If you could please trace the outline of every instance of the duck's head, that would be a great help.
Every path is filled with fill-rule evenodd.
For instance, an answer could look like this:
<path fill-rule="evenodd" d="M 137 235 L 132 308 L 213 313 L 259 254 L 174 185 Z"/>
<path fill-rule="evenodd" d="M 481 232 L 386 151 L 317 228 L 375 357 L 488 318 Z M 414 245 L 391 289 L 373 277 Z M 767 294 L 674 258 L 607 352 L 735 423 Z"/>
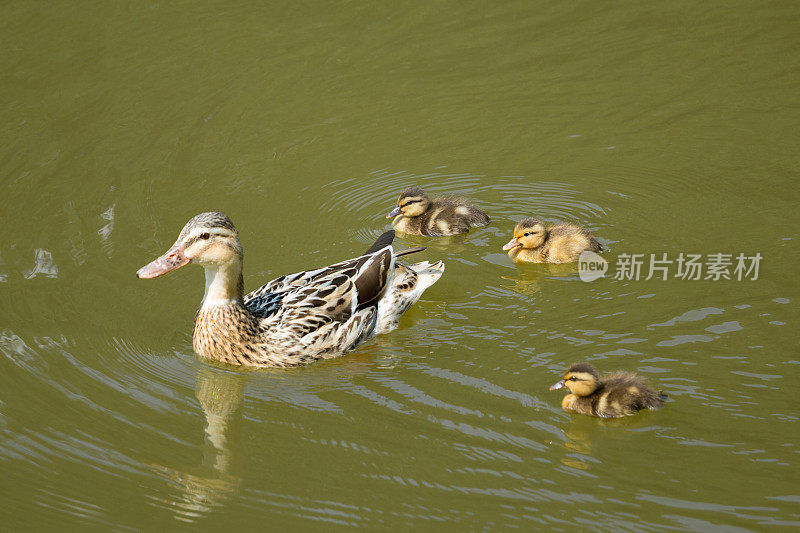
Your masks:
<path fill-rule="evenodd" d="M 512 240 L 503 246 L 503 250 L 510 250 L 516 248 L 532 249 L 537 248 L 543 244 L 546 238 L 547 232 L 544 223 L 540 220 L 533 218 L 525 218 L 515 226 Z"/>
<path fill-rule="evenodd" d="M 563 379 L 551 386 L 549 390 L 557 390 L 566 387 L 569 391 L 577 396 L 587 396 L 593 393 L 600 384 L 599 375 L 595 369 L 587 363 L 575 363 L 570 366 L 564 375 Z"/>
<path fill-rule="evenodd" d="M 423 214 L 428 208 L 430 204 L 430 200 L 428 196 L 423 190 L 418 187 L 412 187 L 404 190 L 398 198 L 395 208 L 385 216 L 391 218 L 400 215 L 408 217 L 415 217 Z"/>
<path fill-rule="evenodd" d="M 216 270 L 231 265 L 239 265 L 240 271 L 243 254 L 237 231 L 229 218 L 221 212 L 206 212 L 198 215 L 189 220 L 180 233 L 177 240 L 167 252 L 139 270 L 136 275 L 144 280 L 157 277 L 191 263 L 196 263 L 208 269 Z"/>

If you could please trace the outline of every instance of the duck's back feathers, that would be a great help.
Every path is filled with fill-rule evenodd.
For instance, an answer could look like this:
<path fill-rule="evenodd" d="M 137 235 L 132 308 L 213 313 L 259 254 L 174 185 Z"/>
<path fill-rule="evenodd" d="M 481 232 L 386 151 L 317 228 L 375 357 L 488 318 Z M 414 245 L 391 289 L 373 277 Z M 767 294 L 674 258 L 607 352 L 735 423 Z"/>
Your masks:
<path fill-rule="evenodd" d="M 596 252 L 600 251 L 599 243 L 596 240 L 588 231 L 581 227 L 569 224 L 561 224 L 548 228 L 548 238 L 542 248 L 545 248 L 548 262 L 572 262 L 577 260 L 583 251 L 588 250 Z"/>
<path fill-rule="evenodd" d="M 420 216 L 422 235 L 441 236 L 465 233 L 471 228 L 484 226 L 490 223 L 489 217 L 482 211 L 465 200 L 457 197 L 442 197 L 433 200 L 427 212 Z"/>
<path fill-rule="evenodd" d="M 281 276 L 267 283 L 244 297 L 245 303 L 254 298 L 258 298 L 265 293 L 283 293 L 295 290 L 338 275 L 348 279 L 356 276 L 366 263 L 371 259 L 373 255 L 364 255 L 359 257 L 340 262 L 329 266 Z"/>
<path fill-rule="evenodd" d="M 590 396 L 576 397 L 572 403 L 572 410 L 585 414 L 606 418 L 615 418 L 634 414 L 643 409 L 663 407 L 666 396 L 654 391 L 640 378 L 634 374 L 624 373 L 618 373 L 604 377 L 599 386 Z"/>
<path fill-rule="evenodd" d="M 440 199 L 444 205 L 452 208 L 455 215 L 463 221 L 470 227 L 482 227 L 490 224 L 490 219 L 486 213 L 469 202 L 461 198 L 453 197 L 445 197 Z"/>
<path fill-rule="evenodd" d="M 462 198 L 448 196 L 435 198 L 428 201 L 426 210 L 418 216 L 401 216 L 395 223 L 395 227 L 404 233 L 431 236 L 445 236 L 466 233 L 471 228 L 486 226 L 490 223 L 489 217 L 481 210 Z M 409 196 L 409 190 L 404 191 L 403 195 Z M 412 188 L 420 194 L 421 190 Z"/>
<path fill-rule="evenodd" d="M 658 393 L 651 389 L 644 380 L 634 374 L 626 373 L 615 373 L 603 379 L 603 390 L 608 392 L 607 405 L 613 407 L 620 413 L 615 416 L 631 414 L 643 409 L 663 407 L 666 396 Z"/>

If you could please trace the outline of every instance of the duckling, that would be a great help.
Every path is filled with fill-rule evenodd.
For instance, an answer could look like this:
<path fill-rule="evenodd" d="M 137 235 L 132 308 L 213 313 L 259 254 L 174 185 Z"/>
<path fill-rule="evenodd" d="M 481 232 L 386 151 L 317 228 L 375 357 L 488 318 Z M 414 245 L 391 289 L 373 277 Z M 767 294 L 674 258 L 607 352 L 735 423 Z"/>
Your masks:
<path fill-rule="evenodd" d="M 515 262 L 560 263 L 575 262 L 583 251 L 602 252 L 602 246 L 586 229 L 570 224 L 562 224 L 546 227 L 542 221 L 535 218 L 525 218 L 515 226 L 513 239 L 503 246 L 503 250 L 508 250 L 509 257 Z"/>
<path fill-rule="evenodd" d="M 396 230 L 409 234 L 433 236 L 442 236 L 462 234 L 468 232 L 471 227 L 480 227 L 488 225 L 490 221 L 489 217 L 482 211 L 461 198 L 449 197 L 442 197 L 431 199 L 420 187 L 411 187 L 404 190 L 399 196 L 396 207 L 386 215 L 386 218 L 398 217 L 393 222 Z"/>
<path fill-rule="evenodd" d="M 667 397 L 664 393 L 654 391 L 639 377 L 630 373 L 618 373 L 606 376 L 601 380 L 595 368 L 586 363 L 575 363 L 568 368 L 562 380 L 551 386 L 549 390 L 556 390 L 566 387 L 572 393 L 565 396 L 562 401 L 562 407 L 566 410 L 582 414 L 606 418 L 617 418 L 634 414 L 642 409 L 662 407 Z"/>

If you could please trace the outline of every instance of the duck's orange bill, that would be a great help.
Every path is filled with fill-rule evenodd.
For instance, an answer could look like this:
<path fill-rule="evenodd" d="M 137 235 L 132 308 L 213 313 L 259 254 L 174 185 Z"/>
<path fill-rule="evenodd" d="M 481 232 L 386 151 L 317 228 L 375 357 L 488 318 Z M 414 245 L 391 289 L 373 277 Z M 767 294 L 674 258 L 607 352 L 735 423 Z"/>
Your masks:
<path fill-rule="evenodd" d="M 396 207 L 390 212 L 386 215 L 386 218 L 392 218 L 401 214 L 402 212 L 400 206 Z"/>
<path fill-rule="evenodd" d="M 519 242 L 518 241 L 515 237 L 505 245 L 504 245 L 502 249 L 504 250 L 508 250 L 513 248 L 519 246 Z"/>
<path fill-rule="evenodd" d="M 157 277 L 188 264 L 192 261 L 184 255 L 183 248 L 176 244 L 171 247 L 165 254 L 143 267 L 137 271 L 137 276 L 142 279 L 149 279 Z"/>
<path fill-rule="evenodd" d="M 563 379 L 558 382 L 551 386 L 550 386 L 549 390 L 557 390 L 565 387 L 565 380 L 563 380 Z"/>

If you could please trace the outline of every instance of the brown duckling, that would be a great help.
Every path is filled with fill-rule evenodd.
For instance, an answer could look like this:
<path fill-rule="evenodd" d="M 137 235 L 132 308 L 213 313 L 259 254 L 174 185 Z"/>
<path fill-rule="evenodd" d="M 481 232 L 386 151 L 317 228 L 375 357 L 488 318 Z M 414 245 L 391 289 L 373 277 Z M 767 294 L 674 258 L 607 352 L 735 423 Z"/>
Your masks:
<path fill-rule="evenodd" d="M 575 262 L 583 251 L 601 252 L 603 246 L 586 230 L 578 226 L 567 224 L 560 224 L 548 227 L 540 220 L 533 218 L 525 218 L 514 227 L 514 237 L 503 248 L 512 260 L 518 262 L 553 263 Z"/>
<path fill-rule="evenodd" d="M 490 221 L 489 217 L 482 211 L 461 198 L 449 197 L 430 198 L 420 187 L 411 187 L 406 189 L 400 194 L 395 208 L 385 218 L 397 217 L 393 223 L 396 230 L 409 234 L 433 236 L 442 236 L 462 234 L 468 232 L 471 227 L 480 227 L 488 225 Z"/>
<path fill-rule="evenodd" d="M 602 380 L 595 369 L 587 363 L 575 363 L 568 368 L 562 380 L 551 386 L 549 390 L 556 390 L 566 387 L 572 393 L 565 396 L 562 401 L 562 407 L 566 410 L 581 414 L 606 418 L 616 418 L 634 414 L 642 409 L 663 407 L 667 395 L 652 389 L 638 376 L 628 373 L 617 373 L 605 376 Z"/>

